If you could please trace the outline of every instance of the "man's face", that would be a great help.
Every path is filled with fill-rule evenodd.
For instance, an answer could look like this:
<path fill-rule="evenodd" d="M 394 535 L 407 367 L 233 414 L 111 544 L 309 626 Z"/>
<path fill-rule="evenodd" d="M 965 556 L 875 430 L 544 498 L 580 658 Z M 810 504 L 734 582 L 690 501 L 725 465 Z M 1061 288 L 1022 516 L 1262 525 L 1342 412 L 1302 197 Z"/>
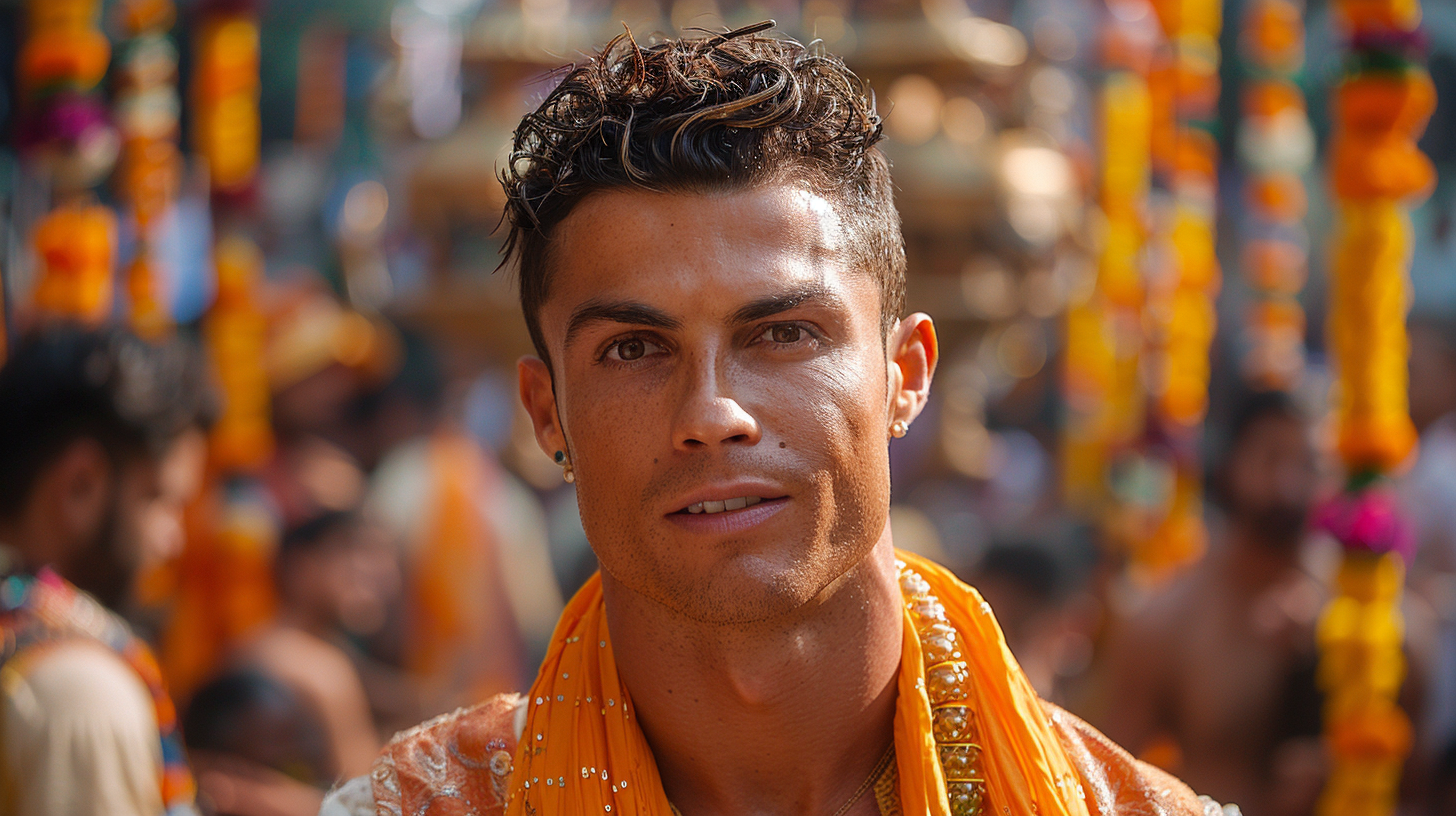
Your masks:
<path fill-rule="evenodd" d="M 1298 543 L 1314 500 L 1318 482 L 1316 454 L 1308 427 L 1296 417 L 1271 414 L 1255 420 L 1246 430 L 1230 455 L 1226 477 L 1230 513 L 1259 532 L 1267 541 L 1294 544 Z"/>
<path fill-rule="evenodd" d="M 538 361 L 522 361 L 522 389 L 534 417 L 543 447 L 564 449 L 575 472 L 581 518 L 608 580 L 699 621 L 742 622 L 771 618 L 808 602 L 867 555 L 886 529 L 889 500 L 887 441 L 892 376 L 882 335 L 879 287 L 871 274 L 847 268 L 840 222 L 829 202 L 792 185 L 776 185 L 726 194 L 657 194 L 635 191 L 605 191 L 582 202 L 558 228 L 552 250 L 553 282 L 538 316 L 554 370 L 553 384 Z"/>
<path fill-rule="evenodd" d="M 161 458 L 129 457 L 115 471 L 115 483 L 103 501 L 110 503 L 99 515 L 100 523 L 88 537 L 89 542 L 76 557 L 72 580 L 113 608 L 126 602 L 137 575 L 144 569 L 162 562 L 179 553 L 183 542 L 182 513 L 200 487 L 207 448 L 202 432 L 190 429 L 173 442 Z"/>

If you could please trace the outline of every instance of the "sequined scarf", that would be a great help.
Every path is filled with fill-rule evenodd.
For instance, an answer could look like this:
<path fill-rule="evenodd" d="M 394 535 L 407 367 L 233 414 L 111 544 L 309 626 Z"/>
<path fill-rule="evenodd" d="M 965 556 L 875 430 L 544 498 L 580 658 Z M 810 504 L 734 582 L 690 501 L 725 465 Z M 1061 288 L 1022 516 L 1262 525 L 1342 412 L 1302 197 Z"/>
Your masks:
<path fill-rule="evenodd" d="M 1011 654 L 989 607 L 976 591 L 939 566 L 907 553 L 897 553 L 906 612 L 894 734 L 900 800 L 904 813 L 949 816 L 1002 813 L 1044 816 L 1087 816 L 1089 811 L 1081 781 L 1036 695 Z M 543 665 L 526 701 L 526 728 L 517 744 L 506 812 L 509 816 L 672 815 L 652 753 L 636 721 L 631 701 L 618 675 L 602 600 L 600 577 L 595 576 L 576 594 L 562 615 Z"/>
<path fill-rule="evenodd" d="M 120 617 L 46 567 L 35 575 L 13 574 L 0 578 L 0 667 L 25 658 L 29 648 L 70 639 L 86 638 L 98 641 L 116 653 L 141 679 L 151 695 L 159 728 L 162 760 L 160 791 L 168 814 L 194 814 L 195 784 L 185 758 L 174 705 L 166 690 L 158 663 L 150 649 Z"/>

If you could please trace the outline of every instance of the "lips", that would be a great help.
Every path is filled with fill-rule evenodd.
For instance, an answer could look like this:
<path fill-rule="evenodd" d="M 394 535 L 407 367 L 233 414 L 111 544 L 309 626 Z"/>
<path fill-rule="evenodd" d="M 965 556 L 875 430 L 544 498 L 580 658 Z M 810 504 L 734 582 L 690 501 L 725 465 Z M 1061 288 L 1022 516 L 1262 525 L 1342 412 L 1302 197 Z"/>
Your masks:
<path fill-rule="evenodd" d="M 735 479 L 711 484 L 678 495 L 665 509 L 667 515 L 706 516 L 745 511 L 760 505 L 787 497 L 787 491 L 778 485 L 764 480 Z"/>
<path fill-rule="evenodd" d="M 753 506 L 761 502 L 763 498 L 759 496 L 745 496 L 718 501 L 709 500 L 692 504 L 680 511 L 692 514 L 698 514 L 702 513 L 713 514 L 723 512 L 727 510 L 738 510 Z"/>

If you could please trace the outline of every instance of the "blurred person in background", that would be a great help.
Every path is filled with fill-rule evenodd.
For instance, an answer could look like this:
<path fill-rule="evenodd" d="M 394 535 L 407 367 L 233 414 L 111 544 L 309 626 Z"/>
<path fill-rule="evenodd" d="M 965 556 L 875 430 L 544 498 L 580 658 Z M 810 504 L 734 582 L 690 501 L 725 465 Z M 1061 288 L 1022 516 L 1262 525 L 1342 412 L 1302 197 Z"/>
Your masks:
<path fill-rule="evenodd" d="M 570 71 L 519 128 L 506 172 L 510 259 L 519 262 L 522 308 L 538 354 L 519 361 L 519 386 L 540 447 L 576 486 L 580 516 L 602 569 L 569 601 L 529 695 L 501 695 L 401 734 L 381 754 L 370 777 L 351 780 L 321 812 L 436 814 L 836 813 L 846 815 L 981 811 L 1068 816 L 1157 812 L 1190 816 L 1214 809 L 1169 775 L 1136 761 L 1068 713 L 1040 701 L 1006 648 L 988 605 L 942 567 L 895 548 L 890 529 L 890 439 L 903 436 L 924 407 L 939 354 L 934 327 L 926 314 L 903 314 L 906 260 L 878 116 L 862 82 L 836 57 L 794 42 L 757 36 L 772 22 L 643 47 L 624 34 Z"/>
<path fill-rule="evenodd" d="M 1412 591 L 1428 604 L 1435 628 L 1431 667 L 1429 716 L 1420 725 L 1420 750 L 1436 762 L 1446 745 L 1456 750 L 1456 321 L 1414 314 L 1410 322 L 1410 374 L 1409 389 L 1411 416 L 1420 434 L 1419 454 L 1410 471 L 1400 482 L 1401 494 L 1418 536 L 1416 560 L 1407 574 Z"/>
<path fill-rule="evenodd" d="M 183 735 L 198 781 L 199 801 L 206 813 L 218 816 L 312 816 L 319 808 L 324 788 L 332 781 L 331 760 L 323 738 L 326 732 L 312 712 L 286 685 L 258 671 L 243 670 L 226 673 L 207 683 L 194 694 L 183 716 Z"/>
<path fill-rule="evenodd" d="M 381 624 L 400 587 L 395 551 L 382 531 L 355 512 L 328 511 L 285 532 L 274 561 L 279 604 L 276 622 L 239 647 L 233 665 L 253 669 L 286 683 L 319 720 L 328 759 L 327 780 L 366 772 L 380 744 L 361 679 L 344 646 L 349 632 L 371 631 Z"/>
<path fill-rule="evenodd" d="M 348 308 L 321 285 L 299 284 L 284 288 L 272 316 L 266 364 L 271 392 L 271 417 L 278 449 L 263 478 L 287 529 L 325 511 L 342 511 L 358 506 L 367 478 L 366 460 L 359 449 L 369 447 L 350 422 L 352 407 L 361 397 L 393 376 L 399 365 L 398 341 L 391 327 Z"/>
<path fill-rule="evenodd" d="M 0 619 L 0 814 L 7 816 L 73 815 L 152 816 L 192 812 L 194 788 L 176 729 L 175 712 L 149 648 L 134 635 L 122 617 L 139 570 L 180 550 L 182 509 L 199 487 L 205 458 L 204 428 L 211 408 L 199 353 L 177 340 L 152 345 L 125 333 L 56 326 L 25 339 L 0 371 Z"/>
<path fill-rule="evenodd" d="M 1226 521 L 1204 560 L 1152 597 L 1115 635 L 1107 657 L 1110 685 L 1105 733 L 1138 754 L 1172 742 L 1170 765 L 1191 784 L 1219 799 L 1238 802 L 1247 813 L 1274 816 L 1310 813 L 1322 782 L 1320 700 L 1315 684 L 1315 624 L 1325 596 L 1323 584 L 1304 569 L 1301 561 L 1318 484 L 1317 458 L 1310 421 L 1290 397 L 1277 391 L 1252 395 L 1234 415 L 1211 486 Z"/>
<path fill-rule="evenodd" d="M 390 723 L 398 728 L 520 686 L 540 659 L 563 603 L 552 571 L 543 515 L 537 498 L 500 466 L 493 453 L 459 422 L 452 389 L 438 358 L 420 336 L 403 331 L 403 365 L 390 383 L 365 395 L 352 412 L 356 438 L 370 440 L 372 453 L 363 460 L 378 463 L 371 476 L 365 505 L 373 516 L 383 521 L 400 548 L 406 576 L 401 625 L 395 632 L 399 663 L 418 692 L 419 706 L 408 720 Z"/>
<path fill-rule="evenodd" d="M 1069 682 L 1087 669 L 1091 658 L 1092 635 L 1099 618 L 1095 602 L 1073 576 L 1083 571 L 1069 561 L 1071 556 L 1038 539 L 995 541 L 970 571 L 968 582 L 978 590 L 995 611 L 1008 645 L 1030 682 L 1043 699 L 1065 706 L 1072 695 Z"/>

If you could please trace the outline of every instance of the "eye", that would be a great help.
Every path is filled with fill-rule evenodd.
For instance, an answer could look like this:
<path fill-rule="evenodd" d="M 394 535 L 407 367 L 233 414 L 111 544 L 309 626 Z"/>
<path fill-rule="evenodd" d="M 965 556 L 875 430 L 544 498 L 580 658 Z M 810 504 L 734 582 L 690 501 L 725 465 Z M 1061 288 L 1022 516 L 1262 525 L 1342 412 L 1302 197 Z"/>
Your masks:
<path fill-rule="evenodd" d="M 781 323 L 766 327 L 758 336 L 756 342 L 766 343 L 775 346 L 795 346 L 814 341 L 816 337 L 812 330 L 799 323 Z"/>
<path fill-rule="evenodd" d="M 802 337 L 804 332 L 801 327 L 794 325 L 780 325 L 772 327 L 768 331 L 768 335 L 773 342 L 783 344 L 792 344 L 798 342 Z"/>
<path fill-rule="evenodd" d="M 632 337 L 617 342 L 608 348 L 605 358 L 620 362 L 631 362 L 636 361 L 662 350 L 661 346 L 645 338 L 637 337 Z"/>

